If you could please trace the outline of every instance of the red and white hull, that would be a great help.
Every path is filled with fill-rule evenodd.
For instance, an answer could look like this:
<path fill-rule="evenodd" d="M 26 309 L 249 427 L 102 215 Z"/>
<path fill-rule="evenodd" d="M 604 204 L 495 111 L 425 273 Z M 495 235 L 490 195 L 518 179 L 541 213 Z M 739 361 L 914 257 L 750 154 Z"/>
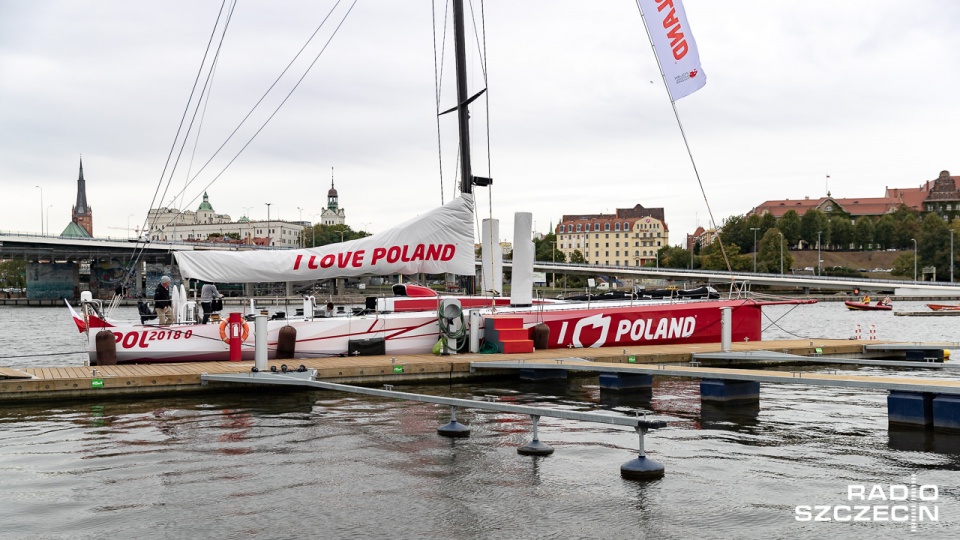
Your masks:
<path fill-rule="evenodd" d="M 482 317 L 507 316 L 522 318 L 524 327 L 530 329 L 542 322 L 550 328 L 548 348 L 586 348 L 610 346 L 721 342 L 721 307 L 732 307 L 732 341 L 758 341 L 761 337 L 761 311 L 763 303 L 750 300 L 696 300 L 676 302 L 626 301 L 622 302 L 580 303 L 555 302 L 520 308 L 506 306 L 471 308 Z M 436 309 L 403 312 L 328 318 L 267 321 L 268 358 L 275 358 L 280 328 L 289 325 L 296 329 L 295 357 L 306 358 L 347 355 L 352 340 L 383 339 L 386 355 L 429 353 L 440 338 L 440 332 Z M 91 317 L 85 322 L 74 312 L 78 327 L 87 334 L 91 363 L 96 363 L 96 335 L 100 329 L 110 330 L 115 338 L 117 363 L 149 363 L 229 360 L 229 344 L 222 338 L 220 325 L 178 324 L 166 326 L 114 323 Z M 248 334 L 242 345 L 242 359 L 254 359 L 254 327 L 250 321 Z"/>

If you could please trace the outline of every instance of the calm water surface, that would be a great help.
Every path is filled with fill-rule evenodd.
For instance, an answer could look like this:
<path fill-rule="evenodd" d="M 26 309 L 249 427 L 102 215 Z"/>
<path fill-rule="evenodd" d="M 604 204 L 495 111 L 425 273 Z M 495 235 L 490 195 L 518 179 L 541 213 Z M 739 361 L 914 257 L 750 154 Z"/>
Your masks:
<path fill-rule="evenodd" d="M 437 436 L 434 429 L 448 420 L 447 411 L 436 406 L 312 391 L 225 394 L 170 398 L 0 407 L 0 538 L 485 538 L 823 538 L 956 538 L 960 521 L 960 435 L 887 430 L 885 394 L 871 391 L 764 384 L 759 409 L 700 409 L 698 382 L 672 378 L 657 379 L 652 401 L 601 394 L 594 376 L 559 384 L 533 385 L 509 381 L 405 387 L 412 392 L 465 397 L 495 394 L 504 400 L 578 410 L 649 410 L 670 420 L 670 426 L 647 437 L 648 456 L 665 464 L 668 473 L 662 480 L 640 483 L 620 479 L 619 466 L 636 456 L 637 436 L 629 429 L 543 418 L 539 438 L 557 449 L 547 458 L 520 457 L 514 449 L 529 440 L 529 419 L 480 411 L 460 412 L 461 420 L 473 427 L 471 438 L 453 441 Z M 880 340 L 960 341 L 960 318 L 895 317 L 889 313 L 851 313 L 835 302 L 795 308 L 781 306 L 766 309 L 764 339 L 851 337 L 858 321 L 865 337 L 873 323 Z M 919 483 L 938 486 L 938 522 L 923 522 L 912 533 L 909 524 L 884 522 L 797 522 L 796 505 L 847 505 L 847 485 L 909 484 L 913 474 Z M 0 307 L 0 366 L 83 364 L 82 343 L 64 309 Z M 957 378 L 953 372 L 909 372 L 861 367 L 859 373 Z M 896 310 L 919 311 L 924 305 L 900 302 Z"/>

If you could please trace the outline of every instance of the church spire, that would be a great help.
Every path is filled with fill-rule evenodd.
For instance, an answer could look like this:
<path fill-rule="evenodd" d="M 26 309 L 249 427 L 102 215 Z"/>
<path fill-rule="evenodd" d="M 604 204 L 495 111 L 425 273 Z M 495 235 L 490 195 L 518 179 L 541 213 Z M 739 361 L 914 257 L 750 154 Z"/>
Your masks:
<path fill-rule="evenodd" d="M 92 210 L 88 205 L 85 190 L 85 181 L 83 173 L 82 156 L 80 156 L 80 162 L 76 203 L 72 209 L 72 221 L 85 230 L 91 236 L 93 236 L 92 215 Z"/>
<path fill-rule="evenodd" d="M 85 182 L 83 172 L 82 157 L 81 155 L 79 168 L 78 187 L 76 204 L 74 209 L 76 213 L 81 214 L 87 213 L 88 209 L 85 191 Z"/>
<path fill-rule="evenodd" d="M 335 168 L 331 167 L 331 187 L 328 193 L 328 204 L 327 208 L 333 212 L 337 212 L 338 208 L 338 195 L 337 191 L 334 186 L 334 169 Z"/>

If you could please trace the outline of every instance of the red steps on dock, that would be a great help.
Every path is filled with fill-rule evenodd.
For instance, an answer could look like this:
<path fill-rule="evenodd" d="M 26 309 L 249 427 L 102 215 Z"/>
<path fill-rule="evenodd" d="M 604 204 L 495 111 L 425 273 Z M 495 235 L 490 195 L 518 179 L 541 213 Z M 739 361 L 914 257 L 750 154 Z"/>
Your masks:
<path fill-rule="evenodd" d="M 517 353 L 529 353 L 534 351 L 533 341 L 530 337 L 528 329 L 523 328 L 523 321 L 521 317 L 498 316 L 484 318 L 484 340 L 496 346 L 498 352 L 506 354 Z"/>

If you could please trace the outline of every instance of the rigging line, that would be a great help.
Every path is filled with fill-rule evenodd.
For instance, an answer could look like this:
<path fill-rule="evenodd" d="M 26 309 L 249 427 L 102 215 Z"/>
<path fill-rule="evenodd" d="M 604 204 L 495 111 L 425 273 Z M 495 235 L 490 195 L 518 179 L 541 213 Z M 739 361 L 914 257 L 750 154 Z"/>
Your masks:
<path fill-rule="evenodd" d="M 170 163 L 186 118 L 200 79 L 207 57 L 210 52 L 212 43 L 221 19 L 227 0 L 223 0 L 221 7 L 216 20 L 215 25 L 208 39 L 208 43 L 199 68 L 192 88 L 173 142 L 171 146 L 152 200 L 149 206 L 152 208 L 157 199 L 160 189 L 163 184 L 163 179 L 166 175 L 166 171 Z"/>
<path fill-rule="evenodd" d="M 200 117 L 200 121 L 197 127 L 196 135 L 194 139 L 194 144 L 190 156 L 185 177 L 184 192 L 189 184 L 188 180 L 193 166 L 199 144 L 199 140 L 201 136 L 202 128 L 205 118 L 205 114 L 209 104 L 209 100 L 212 94 L 212 83 L 216 68 L 218 64 L 218 56 L 212 64 L 209 79 L 211 84 L 205 90 L 205 98 L 203 101 L 202 111 Z"/>
<path fill-rule="evenodd" d="M 483 41 L 481 57 L 481 69 L 484 79 L 484 87 L 488 89 L 488 76 L 486 64 L 487 60 L 484 5 L 483 0 L 480 0 L 480 4 L 481 26 Z M 484 98 L 485 102 L 485 108 L 486 124 L 485 128 L 487 152 L 487 173 L 492 179 L 492 166 L 490 138 L 490 117 L 489 92 L 485 92 Z M 492 206 L 493 192 L 492 184 L 487 190 L 488 196 L 488 213 L 490 217 L 491 223 L 490 231 L 492 236 L 493 210 Z M 494 255 L 491 253 L 491 283 L 493 283 L 494 269 Z M 475 18 L 472 17 L 476 39 L 479 39 L 480 35 L 476 28 Z M 491 299 L 491 307 L 494 311 L 496 307 L 496 300 L 494 295 Z M 471 13 L 473 13 L 473 2 L 471 0 L 470 4 L 471 8 Z M 492 238 L 491 239 L 491 252 L 494 247 Z M 478 48 L 481 48 L 479 41 Z"/>
<path fill-rule="evenodd" d="M 223 0 L 213 28 L 209 37 L 206 49 L 196 75 L 195 80 L 186 104 L 174 139 L 168 152 L 168 155 L 152 199 L 150 203 L 150 208 L 152 208 L 157 199 L 161 187 L 168 167 L 182 130 L 195 93 L 196 93 L 198 83 L 203 72 L 203 67 L 206 63 L 215 36 L 221 20 L 223 16 L 227 0 Z M 128 276 L 132 273 L 134 265 L 138 261 L 146 246 L 142 246 L 139 235 L 131 257 L 131 265 L 127 272 Z M 149 218 L 145 220 L 144 225 L 149 225 Z M 152 225 L 150 228 L 144 227 L 146 230 L 152 229 Z"/>
<path fill-rule="evenodd" d="M 481 48 L 480 39 L 480 34 L 477 29 L 476 24 L 476 18 L 471 15 L 471 21 L 474 28 L 474 33 L 477 49 L 482 52 L 480 60 L 481 70 L 483 74 L 485 85 L 487 80 L 486 65 L 485 52 L 486 54 L 485 43 L 485 20 L 483 20 L 483 1 L 480 0 L 481 7 L 480 11 L 481 15 L 482 26 L 484 31 L 484 46 Z M 470 8 L 471 14 L 474 13 L 473 0 L 470 0 Z"/>
<path fill-rule="evenodd" d="M 489 98 L 490 92 L 484 92 L 486 125 L 485 125 L 487 149 L 487 173 L 489 177 L 493 177 L 492 167 L 490 123 L 490 103 Z M 483 40 L 481 59 L 482 72 L 484 77 L 484 87 L 488 89 L 489 85 L 487 67 L 486 32 L 484 1 L 480 0 L 481 27 Z M 492 184 L 488 187 L 488 195 L 489 213 L 492 220 L 492 207 L 493 187 Z M 475 34 L 477 34 L 475 23 L 474 22 Z M 471 13 L 473 4 L 471 0 Z"/>
<path fill-rule="evenodd" d="M 236 0 L 232 0 L 216 50 L 207 72 L 201 92 L 193 111 L 188 128 L 184 136 L 166 184 L 161 200 L 165 197 L 173 181 L 174 177 L 191 134 L 203 101 L 208 92 L 223 45 L 236 5 Z M 183 202 L 184 191 L 174 197 L 174 206 L 178 211 L 174 219 L 183 213 L 183 206 L 193 203 L 196 197 L 187 203 Z M 174 221 L 173 233 L 176 234 L 179 223 Z M 175 202 L 178 197 L 182 198 L 179 207 Z M 168 254 L 173 252 L 172 245 L 168 249 Z M 185 182 L 186 186 L 190 182 Z"/>
<path fill-rule="evenodd" d="M 191 184 L 206 168 L 233 138 L 275 87 L 313 40 L 329 19 L 341 2 L 341 0 L 337 1 L 301 48 L 258 100 L 227 138 L 189 181 L 187 185 Z M 287 95 L 278 107 L 257 131 L 251 139 L 242 147 L 241 152 L 246 148 L 286 101 L 311 69 L 339 29 L 346 17 L 353 8 L 356 2 L 355 0 L 344 17 L 324 46 L 290 92 Z M 224 173 L 229 164 L 217 176 L 214 180 Z M 230 162 L 234 162 L 239 153 Z M 212 180 L 206 187 L 212 186 Z M 189 202 L 195 201 L 196 197 Z"/>
<path fill-rule="evenodd" d="M 204 190 L 208 188 L 222 176 L 231 165 L 254 140 L 262 131 L 283 106 L 303 81 L 338 32 L 356 4 L 356 0 L 354 0 L 347 12 L 343 17 L 328 40 L 297 82 L 280 103 L 258 129 L 234 156 L 212 180 L 205 185 Z"/>
<path fill-rule="evenodd" d="M 707 208 L 709 217 L 714 230 L 717 230 L 716 222 L 711 208 L 701 179 L 684 129 L 677 110 L 675 102 L 670 93 L 669 87 L 661 64 L 656 52 L 652 37 L 646 23 L 645 16 L 638 0 L 634 0 L 642 20 L 643 25 L 652 49 L 654 49 L 654 56 L 672 107 L 679 128 L 693 169 L 705 203 Z M 731 265 L 719 234 L 717 234 L 717 242 L 719 243 L 722 255 L 732 282 L 733 276 Z"/>
<path fill-rule="evenodd" d="M 205 96 L 210 97 L 208 93 L 223 44 L 237 2 L 234 0 L 229 11 L 214 57 L 211 62 L 206 78 L 195 108 L 191 117 L 190 123 L 182 141 L 173 167 L 168 178 L 167 184 L 161 199 L 165 197 L 169 188 L 172 184 L 176 169 L 179 164 L 184 151 L 187 145 L 190 135 L 193 131 L 193 127 Z M 180 198 L 178 212 L 174 218 L 183 214 L 183 208 L 193 203 L 197 197 L 195 197 L 188 202 L 183 202 L 186 187 L 190 183 L 186 180 L 184 190 L 174 196 L 173 200 Z M 173 230 L 175 235 L 179 224 L 175 220 Z M 198 141 L 199 132 L 196 136 Z M 167 251 L 172 251 L 172 248 Z"/>
<path fill-rule="evenodd" d="M 433 47 L 435 90 L 435 102 L 437 137 L 438 162 L 441 205 L 445 204 L 444 195 L 442 157 L 442 153 L 440 111 L 440 92 L 441 76 L 438 67 L 436 20 L 435 0 L 431 0 Z M 441 47 L 441 52 L 440 63 L 442 67 L 442 55 L 445 47 Z M 445 40 L 446 20 L 446 12 L 445 10 L 444 33 Z"/>

